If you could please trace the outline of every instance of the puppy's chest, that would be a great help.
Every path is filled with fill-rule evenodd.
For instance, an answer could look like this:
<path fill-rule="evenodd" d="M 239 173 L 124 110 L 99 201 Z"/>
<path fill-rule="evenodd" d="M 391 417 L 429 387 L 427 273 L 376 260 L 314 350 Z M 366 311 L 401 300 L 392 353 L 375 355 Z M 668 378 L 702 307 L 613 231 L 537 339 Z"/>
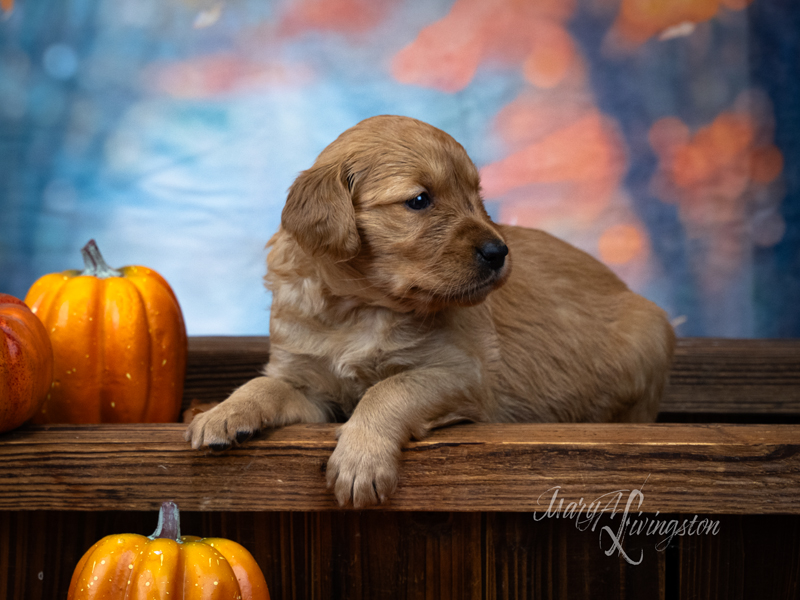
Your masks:
<path fill-rule="evenodd" d="M 378 307 L 363 307 L 344 316 L 323 311 L 313 318 L 300 320 L 273 318 L 272 326 L 275 339 L 279 341 L 281 349 L 287 351 L 290 355 L 312 357 L 321 375 L 335 379 L 343 401 L 358 400 L 368 388 L 386 378 L 410 368 L 418 362 L 419 350 L 425 343 L 429 327 L 423 327 L 412 317 Z"/>
<path fill-rule="evenodd" d="M 383 309 L 377 309 L 373 311 L 364 311 L 356 318 L 337 329 L 330 339 L 332 343 L 325 353 L 332 371 L 339 378 L 350 381 L 357 388 L 363 386 L 362 392 L 374 384 L 411 366 L 414 351 L 420 342 L 419 336 L 413 334 L 410 327 Z"/>

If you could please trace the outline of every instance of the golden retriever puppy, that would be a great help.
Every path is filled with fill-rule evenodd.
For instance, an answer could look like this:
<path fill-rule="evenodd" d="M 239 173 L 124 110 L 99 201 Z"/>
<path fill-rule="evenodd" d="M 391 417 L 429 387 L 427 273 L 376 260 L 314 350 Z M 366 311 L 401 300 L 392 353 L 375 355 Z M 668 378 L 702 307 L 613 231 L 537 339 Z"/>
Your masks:
<path fill-rule="evenodd" d="M 327 467 L 327 482 L 341 505 L 363 506 L 383 502 L 397 487 L 400 450 L 410 438 L 421 438 L 432 428 L 464 420 L 483 422 L 634 422 L 654 420 L 671 361 L 675 335 L 662 309 L 632 292 L 609 269 L 589 255 L 541 231 L 492 223 L 481 199 L 479 174 L 463 147 L 446 133 L 416 119 L 381 115 L 359 123 L 330 144 L 290 188 L 279 231 L 271 238 L 266 282 L 273 295 L 270 326 L 271 355 L 263 376 L 249 381 L 217 407 L 194 418 L 185 435 L 194 448 L 222 449 L 245 440 L 258 430 L 302 422 L 347 421 L 338 429 L 338 441 Z"/>

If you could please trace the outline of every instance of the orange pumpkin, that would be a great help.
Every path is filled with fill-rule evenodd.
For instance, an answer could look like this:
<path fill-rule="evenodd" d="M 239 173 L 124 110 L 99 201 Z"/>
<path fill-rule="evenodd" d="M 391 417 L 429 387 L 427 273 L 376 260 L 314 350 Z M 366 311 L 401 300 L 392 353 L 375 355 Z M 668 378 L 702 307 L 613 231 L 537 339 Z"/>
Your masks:
<path fill-rule="evenodd" d="M 94 544 L 79 561 L 71 579 L 67 600 L 266 600 L 270 598 L 265 579 L 254 558 L 244 547 L 230 540 L 180 535 L 178 506 L 171 502 L 164 502 L 160 510 L 158 527 L 150 537 L 134 534 L 109 535 Z"/>
<path fill-rule="evenodd" d="M 26 302 L 41 320 L 50 336 L 54 353 L 54 380 L 50 396 L 34 418 L 34 423 L 120 423 L 177 421 L 180 410 L 187 355 L 187 337 L 181 309 L 171 288 L 157 272 L 143 266 L 129 266 L 116 270 L 106 265 L 93 239 L 82 250 L 86 268 L 45 275 L 33 284 L 26 297 Z"/>
<path fill-rule="evenodd" d="M 41 322 L 36 318 L 27 305 L 15 297 L 5 294 L 0 294 L 0 433 L 16 428 L 28 420 L 37 412 L 44 401 L 50 389 L 53 375 L 53 352 L 49 338 Z"/>

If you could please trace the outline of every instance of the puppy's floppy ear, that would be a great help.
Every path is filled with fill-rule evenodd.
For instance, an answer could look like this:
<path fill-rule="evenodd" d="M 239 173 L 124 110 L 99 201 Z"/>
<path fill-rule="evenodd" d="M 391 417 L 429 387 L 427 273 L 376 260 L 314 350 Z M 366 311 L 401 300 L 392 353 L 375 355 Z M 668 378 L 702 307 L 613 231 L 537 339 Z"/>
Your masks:
<path fill-rule="evenodd" d="M 292 235 L 303 248 L 315 256 L 327 254 L 336 259 L 350 259 L 358 253 L 360 245 L 350 187 L 350 181 L 341 164 L 324 164 L 315 166 L 301 173 L 289 189 L 286 205 L 283 210 L 281 223 L 282 227 Z"/>

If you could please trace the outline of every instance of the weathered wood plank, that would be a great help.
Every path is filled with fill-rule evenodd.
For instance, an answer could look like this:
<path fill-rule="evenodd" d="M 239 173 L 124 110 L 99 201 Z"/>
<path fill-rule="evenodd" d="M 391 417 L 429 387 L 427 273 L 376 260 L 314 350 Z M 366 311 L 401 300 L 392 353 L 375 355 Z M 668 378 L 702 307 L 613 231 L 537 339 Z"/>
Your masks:
<path fill-rule="evenodd" d="M 269 338 L 265 336 L 244 336 L 240 337 L 222 336 L 197 337 L 193 336 L 189 338 L 189 351 L 183 397 L 183 409 L 187 409 L 193 399 L 201 403 L 222 401 L 237 387 L 257 376 L 269 358 Z"/>
<path fill-rule="evenodd" d="M 633 489 L 643 489 L 644 503 L 636 508 L 647 513 L 800 513 L 800 425 L 500 425 L 482 424 L 457 426 L 438 430 L 427 439 L 409 444 L 402 454 L 401 487 L 386 508 L 403 511 L 545 511 L 556 489 L 564 503 L 619 499 L 621 511 Z M 213 511 L 326 511 L 338 508 L 325 486 L 324 466 L 335 445 L 335 425 L 298 425 L 285 428 L 216 457 L 191 450 L 182 438 L 183 425 L 142 425 L 47 426 L 23 428 L 0 438 L 0 510 L 154 510 L 163 499 L 174 499 L 186 510 Z"/>
<path fill-rule="evenodd" d="M 467 600 L 487 598 L 570 600 L 662 599 L 664 553 L 655 552 L 653 539 L 640 566 L 628 566 L 620 555 L 606 556 L 598 544 L 598 532 L 578 531 L 571 522 L 555 519 L 535 523 L 530 514 L 506 514 L 358 511 L 314 513 L 202 513 L 181 511 L 182 531 L 188 534 L 233 539 L 245 546 L 253 555 L 265 575 L 272 598 L 327 600 L 332 598 L 398 600 L 413 598 Z M 0 513 L 0 598 L 11 600 L 48 600 L 65 599 L 71 574 L 81 555 L 92 543 L 106 535 L 124 533 L 150 534 L 155 528 L 156 512 L 79 512 L 23 511 Z"/>
<path fill-rule="evenodd" d="M 737 340 L 706 338 L 684 338 L 678 340 L 669 382 L 661 408 L 662 412 L 685 413 L 739 413 L 800 414 L 800 340 Z"/>
<path fill-rule="evenodd" d="M 707 536 L 689 536 L 678 539 L 680 573 L 674 573 L 675 581 L 680 583 L 680 598 L 703 598 L 709 600 L 746 600 L 754 598 L 769 598 L 792 599 L 800 598 L 800 516 L 767 515 L 755 517 L 732 515 L 721 517 L 718 535 Z"/>
<path fill-rule="evenodd" d="M 664 414 L 731 414 L 800 415 L 800 340 L 737 340 L 706 338 L 683 338 L 678 340 L 673 366 L 661 408 Z M 222 401 L 237 387 L 257 375 L 269 357 L 269 337 L 192 337 L 189 341 L 189 359 L 184 397 L 184 409 L 194 398 L 201 402 Z"/>
<path fill-rule="evenodd" d="M 188 534 L 234 539 L 249 549 L 264 572 L 273 598 L 344 599 L 375 598 L 388 599 L 425 598 L 479 599 L 484 598 L 543 599 L 706 598 L 713 599 L 762 598 L 794 600 L 800 591 L 800 515 L 720 515 L 717 534 L 675 538 L 669 549 L 657 551 L 660 536 L 628 537 L 623 544 L 627 552 L 642 559 L 641 565 L 629 565 L 618 553 L 606 556 L 597 531 L 579 531 L 572 522 L 561 519 L 535 520 L 526 513 L 455 513 L 359 511 L 311 513 L 215 513 L 182 511 L 182 530 Z M 106 512 L 0 511 L 0 598 L 11 600 L 48 600 L 65 598 L 73 568 L 84 551 L 102 536 L 118 533 L 150 534 L 155 528 L 156 512 Z"/>

